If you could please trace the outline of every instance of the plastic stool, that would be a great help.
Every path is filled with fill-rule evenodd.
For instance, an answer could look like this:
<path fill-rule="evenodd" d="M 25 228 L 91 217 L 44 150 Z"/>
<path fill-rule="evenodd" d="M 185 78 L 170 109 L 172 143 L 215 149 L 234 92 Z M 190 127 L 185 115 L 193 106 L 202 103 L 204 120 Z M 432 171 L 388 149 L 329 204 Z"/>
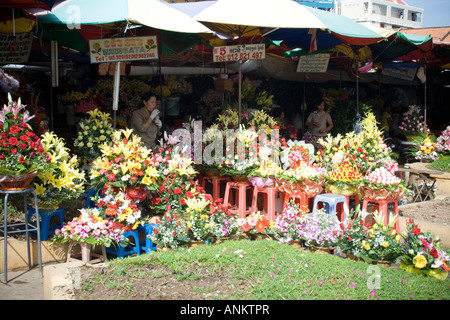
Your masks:
<path fill-rule="evenodd" d="M 247 210 L 247 204 L 246 191 L 254 187 L 249 183 L 227 182 L 225 191 L 225 195 L 223 204 L 229 208 L 229 213 L 237 213 L 239 218 L 245 218 L 247 214 L 251 214 L 251 210 Z M 231 207 L 231 203 L 229 201 L 231 189 L 238 189 L 238 195 L 236 199 L 234 207 Z"/>
<path fill-rule="evenodd" d="M 103 190 L 101 189 L 92 188 L 92 189 L 87 190 L 86 195 L 86 201 L 85 208 L 94 208 L 96 204 L 91 200 L 91 197 L 95 196 L 101 192 Z"/>
<path fill-rule="evenodd" d="M 294 195 L 293 194 L 285 193 L 284 196 L 283 207 L 283 211 L 285 210 L 288 203 L 289 203 L 290 199 L 294 199 L 296 203 L 298 203 L 301 210 L 306 206 L 309 213 L 310 201 L 312 199 L 314 199 L 314 197 L 309 197 L 304 193 L 298 193 Z"/>
<path fill-rule="evenodd" d="M 123 233 L 122 234 L 124 238 L 124 242 L 128 237 L 130 237 L 134 238 L 134 241 L 130 244 L 126 246 L 123 246 L 123 243 L 117 244 L 111 246 L 106 248 L 106 252 L 115 255 L 119 258 L 123 258 L 128 255 L 135 254 L 140 255 L 140 249 L 139 234 L 137 229 L 135 230 L 127 231 Z"/>
<path fill-rule="evenodd" d="M 40 217 L 40 241 L 44 241 L 48 240 L 49 236 L 55 234 L 55 230 L 63 228 L 64 216 L 64 212 L 62 208 L 54 210 L 43 210 L 37 209 Z M 27 222 L 30 223 L 31 218 L 36 212 L 35 208 L 30 207 L 28 211 L 27 218 Z M 55 224 L 51 223 L 51 218 L 54 216 L 58 216 L 59 220 L 59 224 Z M 32 231 L 35 232 L 37 231 Z"/>
<path fill-rule="evenodd" d="M 316 196 L 314 202 L 313 211 L 314 213 L 317 209 L 318 204 L 322 202 L 323 203 L 325 204 L 325 209 L 328 214 L 337 214 L 338 212 L 337 208 L 338 204 L 342 203 L 343 207 L 344 210 L 340 211 L 340 221 L 344 221 L 347 217 L 345 209 L 348 211 L 348 207 L 347 200 L 346 196 L 334 194 L 326 193 L 324 194 L 320 194 Z"/>
<path fill-rule="evenodd" d="M 213 197 L 213 201 L 215 201 L 220 198 L 220 184 L 223 182 L 229 182 L 232 180 L 228 177 L 224 177 L 216 178 L 205 176 L 202 178 L 201 185 L 204 190 L 205 190 L 206 181 L 212 184 L 213 188 L 213 192 L 212 197 Z"/>
<path fill-rule="evenodd" d="M 257 203 L 258 195 L 259 193 L 263 193 L 265 194 L 264 201 L 264 210 L 269 220 L 275 220 L 275 201 L 276 193 L 278 192 L 278 188 L 274 187 L 264 187 L 260 188 L 258 187 L 254 187 L 253 191 L 252 208 L 252 212 L 254 212 L 258 211 Z"/>
<path fill-rule="evenodd" d="M 384 218 L 384 223 L 386 227 L 389 223 L 388 205 L 391 203 L 394 203 L 394 212 L 395 216 L 397 219 L 395 225 L 395 229 L 398 234 L 400 231 L 399 212 L 398 205 L 398 201 L 396 200 L 378 200 L 365 198 L 363 202 L 363 210 L 367 212 L 367 207 L 369 203 L 375 203 L 377 204 L 379 208 L 379 212 L 381 212 Z"/>
<path fill-rule="evenodd" d="M 152 234 L 154 229 L 157 225 L 154 223 L 150 223 L 143 225 L 139 225 L 137 229 L 139 233 L 143 232 L 145 237 L 145 240 L 139 242 L 140 250 L 142 250 L 146 253 L 148 253 L 151 251 L 155 251 L 157 250 L 156 246 L 148 237 L 148 235 Z"/>

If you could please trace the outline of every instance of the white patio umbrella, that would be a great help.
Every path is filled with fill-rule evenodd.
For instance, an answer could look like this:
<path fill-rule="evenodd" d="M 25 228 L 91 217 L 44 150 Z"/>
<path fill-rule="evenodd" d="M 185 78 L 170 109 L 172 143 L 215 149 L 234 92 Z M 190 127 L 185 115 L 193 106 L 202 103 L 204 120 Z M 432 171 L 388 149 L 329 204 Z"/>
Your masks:
<path fill-rule="evenodd" d="M 292 0 L 218 0 L 217 2 L 209 6 L 194 16 L 194 19 L 202 23 L 210 29 L 218 33 L 238 40 L 248 36 L 267 36 L 271 33 L 278 30 L 290 30 L 295 33 L 298 30 L 306 29 L 312 34 L 316 34 L 316 30 L 335 30 L 335 34 L 344 36 L 342 38 L 349 39 L 354 38 L 359 40 L 366 39 L 375 42 L 381 39 L 381 36 L 346 17 L 317 10 L 303 6 Z M 239 61 L 239 84 L 238 88 L 239 92 L 239 116 L 241 111 L 241 61 Z M 344 31 L 343 24 L 348 25 L 348 30 Z"/>

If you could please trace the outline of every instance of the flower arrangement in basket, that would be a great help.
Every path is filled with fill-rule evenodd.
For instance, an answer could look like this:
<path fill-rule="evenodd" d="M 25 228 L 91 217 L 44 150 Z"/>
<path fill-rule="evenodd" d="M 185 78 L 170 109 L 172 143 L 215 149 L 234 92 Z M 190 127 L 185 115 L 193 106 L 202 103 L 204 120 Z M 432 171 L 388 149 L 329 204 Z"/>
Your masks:
<path fill-rule="evenodd" d="M 323 208 L 322 208 L 301 216 L 301 230 L 299 236 L 305 240 L 306 245 L 315 247 L 330 248 L 334 247 L 338 240 L 339 235 L 341 231 L 340 223 L 336 215 L 327 214 Z"/>
<path fill-rule="evenodd" d="M 401 235 L 396 233 L 395 229 L 391 231 L 392 227 L 395 225 L 397 218 L 390 213 L 389 218 L 389 224 L 385 227 L 383 219 L 383 213 L 376 211 L 372 213 L 375 223 L 369 228 L 367 228 L 367 237 L 359 243 L 357 249 L 361 258 L 368 262 L 377 262 L 379 261 L 392 263 L 396 261 L 396 259 L 402 255 L 402 250 L 400 245 Z"/>
<path fill-rule="evenodd" d="M 100 146 L 104 143 L 111 143 L 113 130 L 111 117 L 110 117 L 109 113 L 102 112 L 97 109 L 95 109 L 87 112 L 89 116 L 87 119 L 83 119 L 79 124 L 80 126 L 80 130 L 74 142 L 74 149 L 75 151 L 85 163 L 90 163 L 95 159 L 101 156 Z"/>
<path fill-rule="evenodd" d="M 439 154 L 450 154 L 450 126 L 447 126 L 446 130 L 443 131 L 436 141 L 436 148 Z"/>
<path fill-rule="evenodd" d="M 135 186 L 145 187 L 149 190 L 153 190 L 157 187 L 155 182 L 159 172 L 155 169 L 151 150 L 146 148 L 141 142 L 140 136 L 132 134 L 132 129 L 122 130 L 115 130 L 110 144 L 102 144 L 100 148 L 102 155 L 93 161 L 90 171 L 90 178 L 93 185 L 100 186 L 106 186 L 124 189 Z"/>
<path fill-rule="evenodd" d="M 13 101 L 11 95 L 8 93 L 8 105 L 5 105 L 0 112 L 0 173 L 1 177 L 0 182 L 3 189 L 12 188 L 12 189 L 25 188 L 29 185 L 36 175 L 38 171 L 45 171 L 49 166 L 49 158 L 41 144 L 41 139 L 33 132 L 29 122 L 35 116 L 30 116 L 29 112 L 25 109 L 25 105 L 21 104 L 20 97 L 17 102 Z"/>
<path fill-rule="evenodd" d="M 252 170 L 248 175 L 248 179 L 253 186 L 261 188 L 274 186 L 277 174 L 281 173 L 283 170 L 281 167 L 278 155 L 276 151 L 271 148 L 264 146 L 260 146 L 259 151 L 260 163 L 259 167 Z"/>
<path fill-rule="evenodd" d="M 177 248 L 190 242 L 190 239 L 188 234 L 189 230 L 188 226 L 186 221 L 177 217 L 176 213 L 169 210 L 164 213 L 164 214 L 161 220 L 156 220 L 156 226 L 153 230 L 153 233 L 147 236 L 151 241 L 161 248 Z"/>
<path fill-rule="evenodd" d="M 84 185 L 86 181 L 85 172 L 79 168 L 78 160 L 76 155 L 70 157 L 69 150 L 65 145 L 65 141 L 52 132 L 47 132 L 41 136 L 41 144 L 48 156 L 50 161 L 50 167 L 48 170 L 39 172 L 34 181 L 35 191 L 39 201 L 39 208 L 42 209 L 50 208 L 57 209 L 59 204 L 63 201 L 76 198 L 84 192 Z"/>
<path fill-rule="evenodd" d="M 92 199 L 97 203 L 98 208 L 104 212 L 105 217 L 112 221 L 116 223 L 115 226 L 123 231 L 134 230 L 142 223 L 141 218 L 141 212 L 138 207 L 134 202 L 132 198 L 125 193 L 119 191 L 118 193 L 114 194 L 109 190 L 105 195 L 100 196 L 96 196 Z"/>
<path fill-rule="evenodd" d="M 119 243 L 123 241 L 123 237 L 120 229 L 115 229 L 112 221 L 108 219 L 104 219 L 101 214 L 101 211 L 96 208 L 90 208 L 86 209 L 84 208 L 79 210 L 80 211 L 80 215 L 67 223 L 60 229 L 55 230 L 55 235 L 52 240 L 52 245 L 58 242 L 64 243 L 69 241 L 80 242 L 84 242 L 93 245 L 103 245 L 108 247 L 115 243 Z"/>
<path fill-rule="evenodd" d="M 325 176 L 326 182 L 326 191 L 335 194 L 345 195 L 347 196 L 355 194 L 358 190 L 358 185 L 362 182 L 363 176 L 360 172 L 356 170 L 352 164 L 349 161 L 345 160 L 337 163 L 334 169 Z"/>
<path fill-rule="evenodd" d="M 404 181 L 395 176 L 394 172 L 398 169 L 398 164 L 394 161 L 386 163 L 380 163 L 381 166 L 377 166 L 379 163 L 375 163 L 376 168 L 372 171 L 371 169 L 367 172 L 363 179 L 360 189 L 363 198 L 378 200 L 399 200 L 405 196 L 409 191 Z"/>
<path fill-rule="evenodd" d="M 445 280 L 448 275 L 450 257 L 446 254 L 445 249 L 441 247 L 440 239 L 429 232 L 430 231 L 424 232 L 420 229 L 418 224 L 414 223 L 414 219 L 409 219 L 406 224 L 407 226 L 407 231 L 402 235 L 403 239 L 401 246 L 403 253 L 400 259 L 400 269 L 413 273 L 422 274 L 434 277 L 440 280 Z"/>
<path fill-rule="evenodd" d="M 307 210 L 300 210 L 299 205 L 292 201 L 287 204 L 281 215 L 277 216 L 274 222 L 274 230 L 275 238 L 277 238 L 280 243 L 289 243 L 295 240 L 302 240 L 300 235 L 302 230 L 305 226 L 304 225 L 301 218 L 303 215 L 308 213 Z"/>
<path fill-rule="evenodd" d="M 242 232 L 248 234 L 271 234 L 272 232 L 271 228 L 273 227 L 273 221 L 268 219 L 258 211 L 246 216 L 245 218 L 237 218 L 237 222 L 240 227 Z"/>
<path fill-rule="evenodd" d="M 417 147 L 413 148 L 413 154 L 416 160 L 431 160 L 433 161 L 437 160 L 438 156 L 437 149 L 438 151 L 437 144 L 433 142 L 427 133 L 426 137 L 423 139 Z"/>
<path fill-rule="evenodd" d="M 414 105 L 410 105 L 407 111 L 402 115 L 403 117 L 398 127 L 399 132 L 407 136 L 418 136 L 425 135 L 429 130 L 424 123 L 424 118 L 421 111 L 420 107 Z"/>

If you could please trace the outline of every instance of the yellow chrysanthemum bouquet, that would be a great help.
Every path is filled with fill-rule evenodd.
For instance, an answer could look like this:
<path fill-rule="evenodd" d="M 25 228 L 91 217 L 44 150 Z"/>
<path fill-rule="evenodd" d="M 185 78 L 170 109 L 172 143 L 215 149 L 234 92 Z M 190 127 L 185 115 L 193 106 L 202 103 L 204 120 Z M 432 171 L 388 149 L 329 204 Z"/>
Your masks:
<path fill-rule="evenodd" d="M 55 210 L 62 201 L 76 198 L 84 192 L 84 185 L 86 181 L 84 171 L 79 167 L 79 163 L 76 155 L 70 157 L 69 150 L 65 145 L 64 140 L 52 132 L 47 132 L 41 136 L 41 145 L 49 156 L 50 162 L 50 166 L 49 170 L 41 171 L 35 179 L 34 182 L 35 191 L 40 201 L 40 209 L 53 208 Z"/>

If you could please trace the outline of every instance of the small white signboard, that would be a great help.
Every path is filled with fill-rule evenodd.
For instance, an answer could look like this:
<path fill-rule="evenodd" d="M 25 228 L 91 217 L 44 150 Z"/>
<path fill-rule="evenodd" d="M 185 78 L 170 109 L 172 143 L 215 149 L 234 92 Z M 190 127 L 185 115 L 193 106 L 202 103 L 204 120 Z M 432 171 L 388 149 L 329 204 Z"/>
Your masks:
<path fill-rule="evenodd" d="M 310 73 L 325 73 L 327 70 L 330 58 L 330 54 L 314 54 L 316 55 L 300 56 L 297 68 L 297 72 Z"/>

